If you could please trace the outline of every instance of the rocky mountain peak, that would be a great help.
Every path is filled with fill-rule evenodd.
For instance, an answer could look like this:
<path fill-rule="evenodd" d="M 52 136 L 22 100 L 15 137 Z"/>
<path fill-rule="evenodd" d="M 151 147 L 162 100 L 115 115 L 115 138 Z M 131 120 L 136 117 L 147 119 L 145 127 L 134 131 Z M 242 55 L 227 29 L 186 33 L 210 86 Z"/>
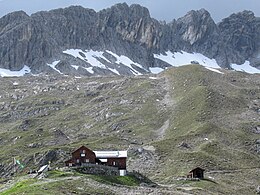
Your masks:
<path fill-rule="evenodd" d="M 180 20 L 185 20 L 183 19 L 191 20 L 195 18 L 201 18 L 203 20 L 206 18 L 211 18 L 210 13 L 206 10 L 203 8 L 202 9 L 196 10 L 192 10 L 188 12 L 185 16 L 179 19 Z"/>
<path fill-rule="evenodd" d="M 117 4 L 108 9 L 103 10 L 99 13 L 100 17 L 100 22 L 102 22 L 100 27 L 103 34 L 104 29 L 113 28 L 113 31 L 117 33 L 124 41 L 128 41 L 134 43 L 143 44 L 149 48 L 153 47 L 154 35 L 154 22 L 151 18 L 148 9 L 136 4 L 129 6 L 125 3 L 121 4 Z"/>
<path fill-rule="evenodd" d="M 129 6 L 124 2 L 98 12 L 79 6 L 72 6 L 67 8 L 48 11 L 42 11 L 29 16 L 24 12 L 15 12 L 5 16 L 0 19 L 0 67 L 14 71 L 21 70 L 26 64 L 33 73 L 48 72 L 58 73 L 56 69 L 51 68 L 50 64 L 57 62 L 56 66 L 66 71 L 66 74 L 74 73 L 86 75 L 120 74 L 124 74 L 128 75 L 133 73 L 133 63 L 140 64 L 136 67 L 139 74 L 148 73 L 150 67 L 158 67 L 163 68 L 169 66 L 169 63 L 155 59 L 154 55 L 170 51 L 175 52 L 182 51 L 200 53 L 207 57 L 216 59 L 219 65 L 223 67 L 230 67 L 231 62 L 241 64 L 248 60 L 252 59 L 260 49 L 260 22 L 251 11 L 245 11 L 232 15 L 216 25 L 209 12 L 204 9 L 188 12 L 185 16 L 170 23 L 159 22 L 151 17 L 148 9 L 136 4 Z M 123 62 L 119 60 L 120 56 L 125 56 L 132 62 L 126 66 L 122 66 Z M 92 71 L 93 65 L 93 61 L 88 61 L 86 55 L 92 51 L 91 57 L 95 62 L 95 71 Z M 76 49 L 77 54 L 73 53 L 71 49 Z M 92 52 L 103 52 L 98 54 L 100 57 Z M 253 64 L 257 66 L 257 58 Z"/>
<path fill-rule="evenodd" d="M 22 21 L 24 19 L 29 17 L 26 12 L 22 11 L 17 11 L 10 13 L 2 17 L 1 20 L 8 20 L 12 21 L 20 19 Z"/>
<path fill-rule="evenodd" d="M 223 39 L 225 44 L 227 44 L 231 51 L 232 49 L 233 51 L 233 55 L 231 55 L 229 59 L 234 62 L 241 63 L 246 60 L 250 58 L 258 49 L 259 45 L 257 45 L 258 39 L 259 41 L 260 29 L 260 21 L 257 21 L 255 16 L 253 12 L 249 11 L 245 11 L 230 15 L 229 17 L 222 20 L 218 25 L 219 28 Z"/>
<path fill-rule="evenodd" d="M 180 28 L 180 33 L 183 39 L 184 40 L 188 42 L 192 45 L 215 31 L 216 31 L 216 25 L 209 13 L 209 12 L 204 9 L 199 9 L 201 10 L 195 11 L 193 10 L 189 12 L 183 17 L 177 20 L 177 22 L 181 29 Z"/>
<path fill-rule="evenodd" d="M 6 15 L 1 18 L 0 19 L 0 35 L 9 30 L 10 30 L 15 27 L 26 21 L 30 18 L 24 11 L 17 11 Z"/>
<path fill-rule="evenodd" d="M 227 18 L 223 19 L 224 20 L 234 20 L 247 21 L 249 22 L 255 19 L 255 16 L 253 12 L 248 10 L 244 10 L 244 11 L 232 14 Z"/>
<path fill-rule="evenodd" d="M 131 13 L 132 11 L 132 16 L 135 17 L 150 18 L 150 14 L 148 9 L 144 7 L 139 5 L 140 4 L 132 4 L 130 7 Z"/>
<path fill-rule="evenodd" d="M 144 20 L 148 20 L 152 19 L 150 17 L 149 10 L 146 8 L 136 4 L 129 6 L 125 3 L 121 3 L 115 5 L 110 8 L 102 10 L 99 12 L 100 18 L 101 18 L 108 22 L 106 24 L 110 26 L 116 26 L 118 23 L 129 22 L 129 23 L 139 21 L 140 19 Z"/>

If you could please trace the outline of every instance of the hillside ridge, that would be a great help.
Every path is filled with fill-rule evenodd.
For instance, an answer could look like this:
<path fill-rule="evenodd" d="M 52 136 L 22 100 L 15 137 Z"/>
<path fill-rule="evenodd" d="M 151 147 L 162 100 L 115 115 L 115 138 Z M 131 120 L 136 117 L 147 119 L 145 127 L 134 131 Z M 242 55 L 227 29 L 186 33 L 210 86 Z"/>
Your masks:
<path fill-rule="evenodd" d="M 13 170 L 13 156 L 24 165 L 25 169 L 17 168 L 17 175 L 24 174 L 30 169 L 35 169 L 51 161 L 52 168 L 62 168 L 66 160 L 70 158 L 71 152 L 83 145 L 95 150 L 128 150 L 127 169 L 138 171 L 162 186 L 177 186 L 168 189 L 175 191 L 179 186 L 182 190 L 187 186 L 194 188 L 195 192 L 198 187 L 205 193 L 209 192 L 213 194 L 232 194 L 237 193 L 254 194 L 256 188 L 259 183 L 259 120 L 259 88 L 260 84 L 259 75 L 242 73 L 229 70 L 222 70 L 223 74 L 211 71 L 199 65 L 191 65 L 169 69 L 157 75 L 143 75 L 131 77 L 125 76 L 85 77 L 44 76 L 12 78 L 0 78 L 1 83 L 0 90 L 0 145 L 1 149 L 0 154 L 1 163 L 0 168 L 1 177 L 8 178 Z M 188 182 L 177 179 L 185 177 L 190 170 L 198 166 L 204 168 L 206 177 L 214 181 Z"/>

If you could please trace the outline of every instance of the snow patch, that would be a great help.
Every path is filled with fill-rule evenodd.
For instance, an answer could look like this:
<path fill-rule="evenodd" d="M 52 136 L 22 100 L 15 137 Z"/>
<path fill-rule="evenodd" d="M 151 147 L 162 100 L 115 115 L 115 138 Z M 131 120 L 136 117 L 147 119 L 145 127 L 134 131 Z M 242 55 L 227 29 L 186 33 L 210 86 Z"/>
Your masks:
<path fill-rule="evenodd" d="M 130 69 L 130 71 L 131 71 L 133 75 L 143 75 L 141 73 L 133 69 Z"/>
<path fill-rule="evenodd" d="M 80 59 L 84 60 L 83 56 L 78 53 L 80 52 L 85 53 L 80 49 L 69 49 L 62 52 L 69 55 L 71 55 L 76 58 L 80 58 Z"/>
<path fill-rule="evenodd" d="M 23 75 L 27 74 L 31 72 L 31 70 L 28 66 L 24 65 L 24 66 L 21 70 L 17 71 L 12 71 L 8 69 L 6 69 L 0 68 L 0 76 L 3 77 L 16 77 L 25 76 Z"/>
<path fill-rule="evenodd" d="M 13 86 L 18 86 L 19 84 L 19 83 L 15 81 L 14 83 L 13 81 Z"/>
<path fill-rule="evenodd" d="M 106 58 L 102 57 L 102 56 L 104 52 L 100 52 L 91 50 L 88 51 L 84 53 L 86 55 L 86 59 L 85 60 L 93 66 L 95 66 L 103 69 L 107 69 L 105 65 L 100 62 L 97 58 L 101 58 L 107 61 Z"/>
<path fill-rule="evenodd" d="M 221 68 L 217 63 L 215 59 L 211 59 L 199 53 L 188 53 L 184 51 L 172 53 L 171 51 L 167 51 L 166 54 L 167 55 L 161 54 L 154 54 L 154 58 L 156 58 L 166 62 L 171 65 L 177 67 L 185 65 L 188 65 L 192 63 L 192 61 L 197 62 L 201 65 L 204 66 L 214 68 Z"/>
<path fill-rule="evenodd" d="M 123 55 L 119 56 L 116 54 L 108 50 L 106 50 L 106 52 L 112 55 L 116 58 L 117 58 L 117 59 L 116 63 L 119 64 L 121 63 L 127 66 L 132 69 L 133 68 L 132 65 L 136 65 L 138 67 L 143 69 L 143 67 L 139 64 L 134 62 L 126 56 Z"/>
<path fill-rule="evenodd" d="M 215 59 L 211 59 L 199 53 L 189 53 L 184 51 L 171 53 L 173 52 L 168 51 L 164 54 L 154 54 L 154 58 L 159 59 L 175 67 L 192 64 L 193 63 L 197 63 L 203 66 L 209 70 L 213 71 L 220 74 L 225 74 L 220 71 L 221 67 L 217 63 Z M 109 63 L 111 63 L 103 54 L 105 52 L 89 50 L 84 51 L 80 49 L 69 49 L 62 52 L 85 61 L 92 65 L 91 66 L 109 70 L 115 74 L 120 75 L 118 70 L 110 68 L 100 62 L 99 59 L 101 59 Z M 115 63 L 121 65 L 127 66 L 134 75 L 143 75 L 133 67 L 133 65 L 147 71 L 143 66 L 133 61 L 126 56 L 122 55 L 119 56 L 111 51 L 107 50 L 105 51 L 116 58 Z M 250 73 L 260 73 L 260 70 L 257 69 L 249 65 L 249 61 L 246 61 L 243 65 L 239 65 L 233 64 L 230 66 L 234 69 L 238 71 L 242 71 Z M 149 71 L 154 74 L 157 74 L 163 71 L 165 69 L 158 67 L 149 67 Z M 87 68 L 86 70 L 92 74 L 94 74 L 93 68 Z M 54 69 L 59 72 L 55 67 L 55 64 L 49 65 Z M 78 70 L 79 66 L 73 65 L 71 66 L 77 70 Z"/>
<path fill-rule="evenodd" d="M 156 80 L 159 78 L 153 77 L 149 77 L 149 79 Z"/>
<path fill-rule="evenodd" d="M 224 73 L 217 69 L 209 67 L 204 67 L 207 69 L 217 73 L 224 74 Z"/>
<path fill-rule="evenodd" d="M 172 53 L 171 51 L 167 51 L 166 54 L 154 54 L 154 58 L 156 58 L 166 62 L 171 65 L 177 67 L 190 64 L 193 62 L 197 63 L 203 66 L 209 70 L 222 74 L 224 74 L 224 73 L 217 69 L 222 69 L 217 63 L 215 59 L 211 59 L 199 53 L 188 53 L 183 51 L 179 52 Z M 240 65 L 235 64 L 231 64 L 232 68 L 237 71 L 241 71 L 253 74 L 256 73 L 260 73 L 260 70 L 251 66 L 249 61 L 246 61 L 244 64 Z"/>
<path fill-rule="evenodd" d="M 74 69 L 78 70 L 79 66 L 75 65 L 71 65 Z"/>
<path fill-rule="evenodd" d="M 52 62 L 54 63 L 48 64 L 47 62 L 47 65 L 51 67 L 53 69 L 61 74 L 64 74 L 62 72 L 55 67 L 60 61 L 60 60 L 56 61 Z"/>
<path fill-rule="evenodd" d="M 115 69 L 109 68 L 105 65 L 100 62 L 99 59 L 103 59 L 105 61 L 109 63 L 112 63 L 108 59 L 103 56 L 104 52 L 98 51 L 88 50 L 84 51 L 80 49 L 69 49 L 62 52 L 69 55 L 70 55 L 76 58 L 78 58 L 89 63 L 91 66 L 98 67 L 100 68 L 109 70 L 115 73 L 116 74 L 120 75 L 120 73 Z M 145 69 L 139 64 L 134 62 L 130 59 L 127 57 L 122 55 L 120 56 L 108 50 L 105 51 L 110 54 L 116 58 L 117 59 L 115 63 L 124 65 L 130 68 L 132 73 L 135 75 L 143 75 L 131 66 L 134 65 L 140 68 Z M 73 66 L 76 69 L 79 67 Z M 91 71 L 92 75 L 94 72 Z"/>
<path fill-rule="evenodd" d="M 87 68 L 83 68 L 86 69 L 89 73 L 94 74 L 93 67 L 89 67 Z"/>
<path fill-rule="evenodd" d="M 91 50 L 88 50 L 84 51 L 80 49 L 69 49 L 62 52 L 69 55 L 71 55 L 76 58 L 78 58 L 82 60 L 87 62 L 93 66 L 95 66 L 103 69 L 107 69 L 106 66 L 99 61 L 98 58 L 101 58 L 106 61 L 109 62 L 103 55 L 104 52 L 95 51 Z"/>
<path fill-rule="evenodd" d="M 123 55 L 119 56 L 116 54 L 108 50 L 105 51 L 110 54 L 116 58 L 118 60 L 114 63 L 121 64 L 122 64 L 130 68 L 132 73 L 135 75 L 142 75 L 142 74 L 133 68 L 132 65 L 134 65 L 142 69 L 144 69 L 143 66 L 137 63 L 132 61 L 131 59 L 126 56 Z"/>
<path fill-rule="evenodd" d="M 118 75 L 120 75 L 120 74 L 116 69 L 108 68 L 108 69 Z"/>
<path fill-rule="evenodd" d="M 250 62 L 249 61 L 245 61 L 245 63 L 241 65 L 233 64 L 231 64 L 231 66 L 234 70 L 239 71 L 246 72 L 251 74 L 260 73 L 260 70 L 254 67 L 250 66 Z"/>
<path fill-rule="evenodd" d="M 158 67 L 150 67 L 149 69 L 151 73 L 156 74 L 157 74 L 163 71 L 165 69 Z"/>

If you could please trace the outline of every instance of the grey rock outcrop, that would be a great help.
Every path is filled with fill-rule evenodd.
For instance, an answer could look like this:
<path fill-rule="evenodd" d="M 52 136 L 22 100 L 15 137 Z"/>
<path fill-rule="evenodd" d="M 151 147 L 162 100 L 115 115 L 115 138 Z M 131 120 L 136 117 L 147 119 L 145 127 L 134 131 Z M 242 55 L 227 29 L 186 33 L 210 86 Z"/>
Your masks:
<path fill-rule="evenodd" d="M 124 2 L 98 12 L 78 6 L 74 6 L 62 9 L 38 12 L 29 16 L 24 12 L 14 12 L 0 18 L 0 68 L 15 70 L 20 70 L 25 65 L 29 66 L 33 73 L 48 72 L 56 72 L 45 64 L 60 60 L 57 66 L 59 70 L 63 70 L 64 74 L 85 75 L 91 75 L 86 69 L 91 67 L 90 63 L 84 60 L 61 53 L 67 49 L 76 49 L 100 51 L 104 51 L 110 60 L 104 62 L 110 70 L 100 69 L 99 67 L 93 67 L 96 74 L 115 74 L 111 70 L 115 70 L 124 75 L 132 74 L 132 70 L 115 62 L 112 56 L 105 52 L 107 50 L 111 51 L 117 54 L 126 56 L 136 63 L 142 64 L 143 68 L 137 70 L 143 73 L 149 72 L 149 67 L 161 66 L 166 68 L 168 64 L 159 60 L 154 58 L 154 53 L 163 53 L 169 50 L 173 52 L 178 51 L 196 52 L 201 53 L 210 58 L 215 58 L 222 67 L 228 67 L 232 63 L 242 64 L 245 60 L 250 60 L 255 67 L 259 66 L 260 62 L 258 54 L 260 50 L 260 19 L 254 16 L 252 12 L 246 11 L 232 15 L 224 19 L 218 24 L 215 23 L 208 12 L 203 9 L 196 11 L 190 11 L 184 17 L 174 20 L 170 23 L 160 22 L 150 17 L 148 9 L 138 5 L 133 5 L 129 6 Z M 81 66 L 77 70 L 73 69 L 70 65 L 74 65 Z M 98 61 L 105 60 L 96 58 Z"/>
<path fill-rule="evenodd" d="M 30 17 L 24 12 L 20 11 L 18 12 L 14 12 L 5 16 L 0 19 L 0 40 L 1 44 L 0 49 L 0 67 L 13 70 L 20 70 L 24 64 L 28 55 L 28 51 L 29 41 L 31 37 L 31 30 Z"/>
<path fill-rule="evenodd" d="M 226 49 L 225 53 L 227 53 L 229 57 L 227 58 L 229 63 L 236 63 L 240 64 L 249 59 L 254 57 L 259 52 L 260 46 L 259 42 L 260 40 L 260 18 L 255 17 L 253 12 L 249 11 L 245 11 L 235 14 L 233 14 L 229 17 L 224 19 L 220 22 L 218 26 L 220 30 L 222 39 L 222 43 L 224 44 L 224 48 Z"/>
<path fill-rule="evenodd" d="M 217 55 L 218 57 L 220 44 L 219 41 L 220 39 L 219 30 L 217 26 L 211 17 L 209 13 L 204 9 L 200 9 L 202 10 L 188 12 L 185 16 L 181 18 L 176 21 L 177 25 L 176 32 L 181 36 L 180 39 L 185 42 L 181 44 L 178 49 L 191 52 L 196 52 L 204 54 L 211 58 L 216 58 Z"/>

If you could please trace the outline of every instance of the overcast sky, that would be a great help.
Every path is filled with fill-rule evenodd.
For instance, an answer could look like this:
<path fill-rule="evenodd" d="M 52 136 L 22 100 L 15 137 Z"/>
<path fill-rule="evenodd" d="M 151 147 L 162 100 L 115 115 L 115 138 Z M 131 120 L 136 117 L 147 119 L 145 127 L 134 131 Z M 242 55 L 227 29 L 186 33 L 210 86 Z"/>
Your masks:
<path fill-rule="evenodd" d="M 140 4 L 148 8 L 152 17 L 160 20 L 164 20 L 168 22 L 174 19 L 184 16 L 188 11 L 192 10 L 196 10 L 204 8 L 210 12 L 213 19 L 217 22 L 233 13 L 245 10 L 250 10 L 254 12 L 256 16 L 260 16 L 260 0 L 124 0 L 126 1 L 118 0 L 0 0 L 0 17 L 10 12 L 19 10 L 23 10 L 29 14 L 42 10 L 48 10 L 56 8 L 65 7 L 72 5 L 81 5 L 87 8 L 91 8 L 97 11 L 102 9 L 107 8 L 117 3 L 125 2 L 129 5 L 135 3 Z"/>

